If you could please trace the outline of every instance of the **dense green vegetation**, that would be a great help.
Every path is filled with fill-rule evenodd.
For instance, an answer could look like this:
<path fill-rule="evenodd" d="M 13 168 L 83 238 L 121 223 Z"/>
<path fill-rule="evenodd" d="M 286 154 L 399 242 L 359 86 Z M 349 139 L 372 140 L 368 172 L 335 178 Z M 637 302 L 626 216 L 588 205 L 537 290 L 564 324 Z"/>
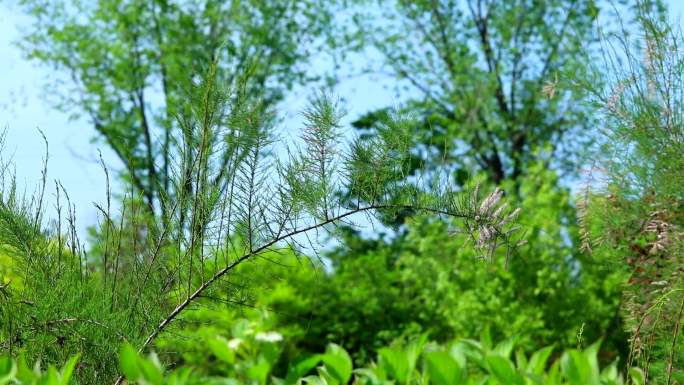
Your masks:
<path fill-rule="evenodd" d="M 329 344 L 323 353 L 306 356 L 292 362 L 283 378 L 270 376 L 273 366 L 279 355 L 282 336 L 276 332 L 256 332 L 242 319 L 236 326 L 234 334 L 241 336 L 228 340 L 216 337 L 208 346 L 217 359 L 215 366 L 227 368 L 222 376 L 203 376 L 186 367 L 167 372 L 155 354 L 143 358 L 132 346 L 126 345 L 121 349 L 120 366 L 128 381 L 144 385 L 241 383 L 260 384 L 327 384 L 336 385 L 348 383 L 354 375 L 357 384 L 429 384 L 442 385 L 491 383 L 514 384 L 584 385 L 589 384 L 623 385 L 625 381 L 614 364 L 601 369 L 597 361 L 598 343 L 583 350 L 566 350 L 555 363 L 546 369 L 549 358 L 554 352 L 553 347 L 542 348 L 528 357 L 518 350 L 512 360 L 515 342 L 509 339 L 493 347 L 490 340 L 483 341 L 463 340 L 444 346 L 428 343 L 424 337 L 405 345 L 380 348 L 377 360 L 370 367 L 355 368 L 348 353 L 339 345 Z M 0 367 L 3 383 L 40 384 L 55 385 L 68 383 L 78 357 L 74 357 L 59 371 L 52 366 L 44 373 L 38 368 L 30 369 L 24 360 L 17 362 L 4 358 Z M 638 369 L 630 369 L 628 382 L 635 384 L 644 384 L 644 373 Z M 307 375 L 315 368 L 315 374 Z"/>
<path fill-rule="evenodd" d="M 96 143 L 112 151 L 122 167 L 113 171 L 103 165 L 110 193 L 96 206 L 102 217 L 82 240 L 76 230 L 77 213 L 66 189 L 45 177 L 35 195 L 23 195 L 7 158 L 0 164 L 0 384 L 382 384 L 569 384 L 684 384 L 684 261 L 683 256 L 684 124 L 682 37 L 669 23 L 666 9 L 656 0 L 604 4 L 587 0 L 451 1 L 293 1 L 139 0 L 90 2 L 21 0 L 20 5 L 34 22 L 19 43 L 27 58 L 55 68 L 54 107 L 91 122 Z M 346 126 L 343 103 L 328 92 L 316 92 L 301 115 L 300 130 L 280 137 L 282 103 L 292 88 L 334 87 L 348 71 L 363 73 L 350 58 L 360 54 L 379 58 L 381 69 L 404 96 L 396 105 L 368 111 Z M 327 50 L 336 66 L 327 72 L 307 70 Z M 57 199 L 54 212 L 45 204 L 48 193 Z M 622 26 L 608 31 L 599 25 Z"/>

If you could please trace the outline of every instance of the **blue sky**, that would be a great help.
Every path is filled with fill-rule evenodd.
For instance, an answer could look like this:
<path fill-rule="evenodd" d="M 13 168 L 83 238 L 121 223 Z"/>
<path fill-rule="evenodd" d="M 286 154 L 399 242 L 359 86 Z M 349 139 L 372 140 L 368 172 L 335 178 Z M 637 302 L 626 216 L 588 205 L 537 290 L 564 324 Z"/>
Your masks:
<path fill-rule="evenodd" d="M 7 130 L 6 142 L 2 154 L 5 159 L 11 156 L 16 166 L 18 183 L 29 192 L 35 189 L 41 177 L 40 172 L 45 150 L 38 129 L 43 130 L 49 142 L 49 160 L 48 180 L 59 179 L 76 203 L 78 232 L 83 235 L 86 226 L 94 224 L 97 219 L 97 211 L 91 202 L 102 202 L 106 195 L 104 174 L 97 160 L 98 149 L 89 142 L 94 135 L 93 128 L 84 120 L 70 121 L 66 115 L 51 108 L 45 100 L 50 91 L 43 86 L 52 74 L 48 68 L 40 67 L 23 59 L 19 50 L 13 43 L 19 38 L 19 29 L 30 21 L 18 11 L 17 6 L 0 1 L 0 128 Z M 382 80 L 364 76 L 345 81 L 334 90 L 344 100 L 348 115 L 348 121 L 362 113 L 377 107 L 391 105 L 396 101 L 392 93 L 382 86 Z M 285 106 L 283 125 L 287 127 L 297 124 L 299 112 L 310 91 L 305 89 L 298 89 L 290 96 Z M 679 21 L 684 10 L 684 0 L 668 0 L 674 18 Z M 107 164 L 115 170 L 119 165 L 114 156 L 101 147 Z M 49 205 L 54 205 L 54 186 L 50 185 L 47 196 Z"/>

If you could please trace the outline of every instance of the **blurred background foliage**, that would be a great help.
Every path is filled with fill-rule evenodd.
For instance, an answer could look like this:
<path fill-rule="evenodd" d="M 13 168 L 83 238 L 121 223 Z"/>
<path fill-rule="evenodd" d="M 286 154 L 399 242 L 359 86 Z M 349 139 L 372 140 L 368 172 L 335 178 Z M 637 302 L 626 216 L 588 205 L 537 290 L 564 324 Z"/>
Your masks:
<path fill-rule="evenodd" d="M 424 332 L 436 341 L 448 341 L 457 337 L 477 337 L 487 327 L 496 341 L 516 336 L 520 347 L 529 351 L 552 344 L 565 348 L 585 344 L 589 341 L 604 340 L 602 358 L 605 362 L 627 354 L 626 336 L 618 312 L 622 288 L 628 272 L 613 268 L 608 262 L 584 257 L 576 251 L 577 229 L 568 191 L 557 186 L 554 172 L 538 165 L 521 186 L 522 201 L 513 203 L 529 213 L 521 222 L 527 231 L 525 244 L 518 248 L 510 258 L 509 267 L 504 267 L 506 255 L 500 255 L 494 264 L 480 259 L 464 234 L 452 234 L 444 222 L 425 216 L 411 217 L 400 234 L 385 234 L 368 238 L 348 228 L 341 245 L 319 256 L 329 264 L 298 260 L 294 255 L 281 257 L 277 265 L 266 259 L 244 265 L 235 276 L 244 278 L 245 292 L 241 292 L 224 310 L 259 314 L 240 305 L 269 310 L 276 326 L 295 346 L 294 356 L 304 351 L 320 351 L 330 342 L 338 343 L 348 350 L 357 363 L 363 363 L 374 356 L 379 348 L 397 340 L 406 340 Z M 561 226 L 564 221 L 572 226 Z"/>

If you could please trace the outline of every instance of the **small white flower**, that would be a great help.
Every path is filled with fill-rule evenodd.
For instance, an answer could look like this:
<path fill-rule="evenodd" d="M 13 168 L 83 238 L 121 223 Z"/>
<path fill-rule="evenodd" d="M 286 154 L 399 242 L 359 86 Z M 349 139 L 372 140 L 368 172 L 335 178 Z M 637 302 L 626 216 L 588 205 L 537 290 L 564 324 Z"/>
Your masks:
<path fill-rule="evenodd" d="M 272 331 L 273 332 L 260 332 L 255 335 L 255 339 L 258 341 L 273 343 L 278 342 L 283 340 L 283 336 L 280 333 Z"/>
<path fill-rule="evenodd" d="M 503 195 L 503 191 L 498 187 L 496 187 L 495 191 L 490 194 L 481 204 L 479 210 L 480 215 L 487 217 L 489 216 L 492 209 L 499 201 Z"/>
<path fill-rule="evenodd" d="M 233 350 L 237 350 L 240 345 L 241 345 L 242 341 L 240 338 L 233 338 L 227 342 L 229 349 Z"/>
<path fill-rule="evenodd" d="M 496 219 L 500 218 L 505 210 L 507 210 L 508 206 L 508 203 L 505 203 L 499 207 L 492 215 L 493 218 Z"/>
<path fill-rule="evenodd" d="M 624 93 L 628 85 L 624 82 L 619 82 L 614 88 L 611 92 L 606 105 L 607 110 L 613 113 L 620 113 L 619 108 L 618 110 L 620 99 Z"/>
<path fill-rule="evenodd" d="M 494 229 L 489 226 L 483 226 L 480 230 L 479 236 L 477 240 L 477 246 L 479 247 L 483 247 L 492 239 L 495 234 L 495 233 Z"/>

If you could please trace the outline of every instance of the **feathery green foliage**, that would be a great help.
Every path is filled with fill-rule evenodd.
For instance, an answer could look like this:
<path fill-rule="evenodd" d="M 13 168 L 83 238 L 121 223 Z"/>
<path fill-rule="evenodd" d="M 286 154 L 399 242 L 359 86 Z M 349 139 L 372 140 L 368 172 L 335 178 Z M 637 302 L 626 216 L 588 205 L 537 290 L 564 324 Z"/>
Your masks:
<path fill-rule="evenodd" d="M 606 37 L 603 67 L 611 70 L 596 69 L 591 84 L 581 84 L 592 93 L 594 102 L 602 108 L 605 133 L 597 178 L 586 193 L 586 235 L 587 250 L 593 249 L 596 258 L 612 258 L 630 273 L 630 277 L 622 298 L 622 316 L 631 335 L 628 363 L 644 367 L 647 382 L 658 384 L 675 384 L 684 381 L 684 340 L 681 335 L 684 318 L 684 280 L 682 274 L 682 192 L 684 188 L 683 136 L 684 98 L 681 45 L 684 40 L 680 31 L 669 23 L 664 7 L 658 2 L 642 2 L 636 10 L 636 19 L 644 35 L 633 37 L 625 33 Z"/>

